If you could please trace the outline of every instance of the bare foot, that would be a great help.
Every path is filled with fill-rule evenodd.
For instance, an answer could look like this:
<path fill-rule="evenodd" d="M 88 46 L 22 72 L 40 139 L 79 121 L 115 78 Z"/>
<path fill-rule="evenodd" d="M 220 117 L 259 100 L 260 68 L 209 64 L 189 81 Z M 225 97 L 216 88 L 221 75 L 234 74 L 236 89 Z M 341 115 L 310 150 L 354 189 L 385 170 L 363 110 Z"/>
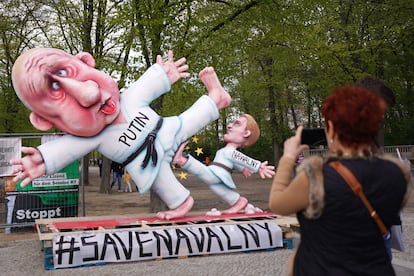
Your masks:
<path fill-rule="evenodd" d="M 231 97 L 227 91 L 225 91 L 221 84 L 213 67 L 206 67 L 199 73 L 199 77 L 206 87 L 208 94 L 213 100 L 216 104 L 219 110 L 225 108 L 230 105 L 231 101 Z"/>
<path fill-rule="evenodd" d="M 183 166 L 185 165 L 188 160 L 188 158 L 183 156 L 182 154 L 184 150 L 188 143 L 188 141 L 187 141 L 183 143 L 178 147 L 178 148 L 175 154 L 172 162 L 173 164 L 177 164 L 182 167 Z"/>
<path fill-rule="evenodd" d="M 184 217 L 191 209 L 193 207 L 194 201 L 193 199 L 190 195 L 181 205 L 174 209 L 157 213 L 157 218 L 164 220 L 169 220 L 171 219 Z"/>
<path fill-rule="evenodd" d="M 223 211 L 224 214 L 234 214 L 239 212 L 244 209 L 247 205 L 248 204 L 248 200 L 245 198 L 241 196 L 238 200 L 232 207 L 228 209 Z"/>

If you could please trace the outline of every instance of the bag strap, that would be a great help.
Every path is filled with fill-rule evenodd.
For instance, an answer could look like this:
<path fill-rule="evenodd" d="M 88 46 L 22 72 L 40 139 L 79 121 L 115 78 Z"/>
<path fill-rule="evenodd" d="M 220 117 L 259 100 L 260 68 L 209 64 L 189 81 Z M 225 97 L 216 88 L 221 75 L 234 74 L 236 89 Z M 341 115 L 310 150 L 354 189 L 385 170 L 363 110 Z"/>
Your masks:
<path fill-rule="evenodd" d="M 330 166 L 334 168 L 344 179 L 353 191 L 361 200 L 378 226 L 382 234 L 385 235 L 389 233 L 383 222 L 366 197 L 364 193 L 361 185 L 352 172 L 338 161 L 330 162 Z"/>

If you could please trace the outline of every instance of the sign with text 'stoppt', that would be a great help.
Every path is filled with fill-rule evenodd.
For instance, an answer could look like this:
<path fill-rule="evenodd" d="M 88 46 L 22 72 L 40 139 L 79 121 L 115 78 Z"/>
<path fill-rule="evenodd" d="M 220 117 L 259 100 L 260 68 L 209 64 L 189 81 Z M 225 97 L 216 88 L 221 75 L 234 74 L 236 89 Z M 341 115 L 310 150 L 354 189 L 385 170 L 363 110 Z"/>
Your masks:
<path fill-rule="evenodd" d="M 21 181 L 14 182 L 12 176 L 5 178 L 5 189 L 7 202 L 6 206 L 7 212 L 6 223 L 12 224 L 34 223 L 36 219 L 49 218 L 72 217 L 77 216 L 78 212 L 79 184 L 79 162 L 75 161 L 70 164 L 55 174 L 40 177 L 34 180 L 24 187 L 21 186 Z"/>
<path fill-rule="evenodd" d="M 252 221 L 247 223 L 198 225 L 151 229 L 125 229 L 102 232 L 97 231 L 67 234 L 54 236 L 52 242 L 54 268 L 60 268 L 73 267 L 94 264 L 114 262 L 125 262 L 164 258 L 236 252 L 283 247 L 282 229 L 274 222 L 270 221 Z"/>

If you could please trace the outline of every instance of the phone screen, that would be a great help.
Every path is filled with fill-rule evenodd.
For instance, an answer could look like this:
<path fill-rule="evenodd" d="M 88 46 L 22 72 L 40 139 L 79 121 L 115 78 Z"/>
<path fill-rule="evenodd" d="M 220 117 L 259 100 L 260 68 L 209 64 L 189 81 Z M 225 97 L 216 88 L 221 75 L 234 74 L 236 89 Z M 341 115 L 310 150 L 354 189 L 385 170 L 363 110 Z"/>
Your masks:
<path fill-rule="evenodd" d="M 324 129 L 322 128 L 304 128 L 302 132 L 301 139 L 301 144 L 305 144 L 310 146 L 309 147 L 327 146 L 327 143 Z"/>

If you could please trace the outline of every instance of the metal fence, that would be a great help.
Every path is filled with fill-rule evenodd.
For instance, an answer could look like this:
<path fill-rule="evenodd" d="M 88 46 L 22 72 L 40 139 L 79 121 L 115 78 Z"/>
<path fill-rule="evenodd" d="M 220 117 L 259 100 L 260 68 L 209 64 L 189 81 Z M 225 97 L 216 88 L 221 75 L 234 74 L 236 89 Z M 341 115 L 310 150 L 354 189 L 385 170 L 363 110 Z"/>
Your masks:
<path fill-rule="evenodd" d="M 407 158 L 413 165 L 414 157 L 414 146 L 412 145 L 399 145 L 395 146 L 386 146 L 382 148 L 383 152 L 389 154 L 393 155 L 397 158 L 399 154 L 403 158 Z M 304 155 L 306 156 L 319 155 L 325 157 L 328 152 L 328 149 L 324 148 L 320 148 L 322 149 L 311 149 L 306 151 Z"/>
<path fill-rule="evenodd" d="M 82 165 L 80 161 L 72 164 L 68 167 L 53 176 L 49 176 L 39 180 L 34 184 L 32 183 L 29 188 L 20 187 L 19 184 L 12 181 L 13 176 L 0 177 L 0 228 L 4 228 L 8 232 L 17 231 L 23 227 L 33 227 L 35 219 L 42 218 L 66 217 L 82 215 L 85 216 L 85 194 L 83 182 L 80 178 Z M 397 156 L 399 152 L 402 157 L 405 157 L 413 163 L 414 155 L 414 145 L 402 145 L 400 146 L 387 146 L 383 148 L 384 152 L 393 154 Z M 38 134 L 16 135 L 0 135 L 0 138 L 9 137 L 21 137 L 23 145 L 28 146 L 36 147 L 41 144 L 42 135 Z M 328 149 L 313 149 L 305 152 L 305 156 L 318 155 L 325 156 Z"/>
<path fill-rule="evenodd" d="M 0 228 L 4 228 L 6 233 L 19 231 L 23 228 L 28 227 L 33 227 L 36 219 L 44 218 L 65 217 L 75 217 L 79 215 L 80 206 L 85 210 L 84 199 L 84 187 L 80 178 L 81 162 L 75 161 L 53 175 L 41 177 L 33 181 L 28 185 L 24 187 L 13 181 L 13 176 L 9 175 L 0 176 Z M 3 141 L 12 138 L 17 138 L 21 139 L 21 144 L 25 146 L 38 147 L 43 141 L 53 139 L 53 135 L 59 138 L 60 134 L 49 134 L 45 135 L 37 134 L 6 134 L 0 136 Z M 3 147 L 2 151 L 6 151 Z"/>

